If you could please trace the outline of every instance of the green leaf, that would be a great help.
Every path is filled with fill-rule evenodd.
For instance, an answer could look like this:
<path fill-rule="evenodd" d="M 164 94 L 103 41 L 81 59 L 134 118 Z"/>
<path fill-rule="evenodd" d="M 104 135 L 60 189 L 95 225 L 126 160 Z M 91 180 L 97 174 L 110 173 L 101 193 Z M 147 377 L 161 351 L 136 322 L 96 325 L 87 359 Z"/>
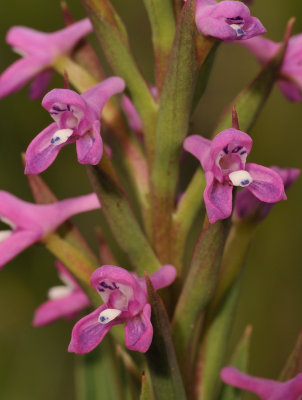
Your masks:
<path fill-rule="evenodd" d="M 149 18 L 151 24 L 153 45 L 155 56 L 155 62 L 157 87 L 160 93 L 165 74 L 175 31 L 175 20 L 171 0 L 144 0 L 144 2 Z"/>
<path fill-rule="evenodd" d="M 218 396 L 222 383 L 220 377 L 220 371 L 225 364 L 225 360 L 227 348 L 227 344 L 229 343 L 230 334 L 233 324 L 236 306 L 240 288 L 240 281 L 237 280 L 232 286 L 219 310 L 216 314 L 214 319 L 211 321 L 211 325 L 207 327 L 201 347 L 199 356 L 200 358 L 199 362 L 203 364 L 202 373 L 197 383 L 199 387 L 199 391 L 198 400 L 216 400 Z"/>
<path fill-rule="evenodd" d="M 243 336 L 236 347 L 234 352 L 228 365 L 234 366 L 238 369 L 243 372 L 248 372 L 248 364 L 249 360 L 250 344 L 252 330 L 252 326 L 248 325 L 245 330 Z M 230 385 L 224 385 L 222 392 L 218 400 L 241 400 L 243 396 L 243 392 L 241 390 Z"/>
<path fill-rule="evenodd" d="M 146 355 L 148 365 L 151 377 L 154 392 L 156 400 L 185 400 L 186 396 L 176 357 L 171 335 L 170 326 L 170 322 L 167 314 L 159 295 L 155 292 L 150 280 L 147 276 L 146 278 L 149 302 L 152 309 L 151 322 L 153 326 L 153 338 L 152 343 Z"/>
<path fill-rule="evenodd" d="M 203 229 L 196 244 L 191 264 L 184 286 L 177 303 L 173 319 L 173 337 L 178 357 L 186 382 L 191 382 L 192 363 L 197 350 L 192 346 L 194 337 L 200 318 L 212 296 L 216 283 L 222 255 L 227 233 L 229 229 L 229 220 L 224 220 L 208 226 Z"/>
<path fill-rule="evenodd" d="M 282 45 L 272 60 L 265 66 L 251 83 L 239 93 L 237 97 L 230 103 L 222 115 L 214 131 L 213 136 L 225 129 L 232 127 L 232 110 L 234 105 L 238 113 L 240 130 L 245 132 L 249 132 L 269 95 L 275 82 L 277 79 L 282 65 L 286 50 L 292 27 L 294 21 L 290 20 L 287 27 Z"/>
<path fill-rule="evenodd" d="M 132 211 L 125 194 L 111 171 L 111 166 L 110 162 L 106 157 L 103 157 L 99 166 L 87 166 L 87 170 L 89 178 L 94 189 L 100 200 L 104 214 L 116 241 L 128 256 L 133 265 L 138 273 L 141 274 L 145 271 L 152 272 L 156 271 L 161 266 L 148 242 Z"/>
<path fill-rule="evenodd" d="M 289 356 L 281 373 L 279 377 L 279 380 L 284 381 L 289 380 L 296 376 L 296 375 L 302 371 L 302 331 L 300 331 L 297 341 L 293 350 Z"/>
<path fill-rule="evenodd" d="M 153 204 L 155 226 L 154 231 L 157 254 L 163 263 L 169 260 L 169 234 L 171 227 L 171 222 L 175 191 L 178 178 L 179 160 L 183 140 L 186 136 L 189 121 L 191 104 L 198 71 L 198 64 L 195 45 L 195 0 L 188 0 L 184 6 L 178 22 L 176 33 L 163 86 L 156 130 L 155 154 L 151 177 L 154 206 Z"/>
<path fill-rule="evenodd" d="M 130 93 L 134 104 L 141 118 L 143 124 L 147 151 L 151 160 L 153 148 L 157 107 L 152 95 L 136 64 L 129 48 L 128 42 L 120 28 L 121 21 L 117 13 L 108 0 L 83 0 L 84 7 L 93 24 L 97 38 L 101 45 L 106 58 L 115 74 L 123 78 Z"/>
<path fill-rule="evenodd" d="M 109 334 L 103 340 L 101 345 L 89 354 L 76 356 L 76 400 L 125 400 L 120 368 L 116 356 L 114 346 Z"/>

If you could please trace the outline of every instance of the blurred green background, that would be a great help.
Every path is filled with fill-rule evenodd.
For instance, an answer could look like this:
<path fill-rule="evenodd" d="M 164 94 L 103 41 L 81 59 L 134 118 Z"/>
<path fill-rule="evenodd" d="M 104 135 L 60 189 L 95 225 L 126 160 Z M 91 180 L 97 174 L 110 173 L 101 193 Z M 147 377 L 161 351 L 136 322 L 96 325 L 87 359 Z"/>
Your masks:
<path fill-rule="evenodd" d="M 38 305 L 46 299 L 46 290 L 58 282 L 52 256 L 37 244 L 11 262 L 1 271 L 0 282 L 0 400 L 75 399 L 73 383 L 74 377 L 73 367 L 74 357 L 66 352 L 73 324 L 64 320 L 44 328 L 32 328 L 31 322 L 34 311 Z M 283 202 L 275 207 L 269 217 L 259 228 L 248 258 L 238 313 L 232 337 L 234 343 L 241 334 L 248 323 L 254 326 L 250 371 L 255 374 L 271 378 L 276 378 L 302 326 L 301 306 L 302 302 L 301 236 L 302 216 L 301 208 L 302 186 L 301 178 L 289 192 L 287 202 Z M 25 150 L 31 139 L 50 122 L 49 114 L 36 102 L 28 101 L 27 88 L 2 100 L 0 108 L 0 188 L 30 201 L 31 197 L 23 172 L 20 155 Z M 302 105 L 289 103 L 275 88 L 253 130 L 254 148 L 248 160 L 266 165 L 301 167 L 302 129 Z M 201 103 L 192 127 L 191 133 L 209 134 L 222 110 L 241 88 L 249 82 L 258 70 L 258 66 L 251 55 L 244 49 L 236 45 L 225 44 L 220 47 L 207 91 Z M 11 0 L 2 7 L 0 18 L 0 71 L 4 70 L 16 57 L 4 41 L 6 32 L 12 25 L 26 25 L 42 31 L 52 31 L 63 27 L 59 1 Z M 153 82 L 153 60 L 148 21 L 141 0 L 115 1 L 114 3 L 128 26 L 135 55 L 147 80 Z M 87 193 L 91 190 L 85 174 L 85 169 L 77 163 L 74 146 L 67 146 L 54 164 L 43 176 L 59 198 Z M 297 16 L 294 33 L 302 32 L 302 5 L 300 0 L 290 0 L 283 2 L 255 0 L 252 10 L 253 15 L 259 17 L 269 32 L 268 36 L 277 41 L 281 39 L 286 22 L 291 16 Z M 95 214 L 77 216 L 76 220 L 95 247 L 93 231 L 95 223 Z M 85 15 L 79 0 L 70 0 L 68 4 L 77 19 Z M 61 79 L 57 76 L 51 84 L 61 86 Z"/>

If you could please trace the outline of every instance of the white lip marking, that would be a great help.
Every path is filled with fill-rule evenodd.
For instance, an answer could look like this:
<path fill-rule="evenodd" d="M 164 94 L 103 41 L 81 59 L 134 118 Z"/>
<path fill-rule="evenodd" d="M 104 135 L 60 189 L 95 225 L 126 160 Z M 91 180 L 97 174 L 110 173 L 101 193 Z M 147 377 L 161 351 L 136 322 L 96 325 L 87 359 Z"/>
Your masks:
<path fill-rule="evenodd" d="M 0 243 L 4 241 L 10 236 L 11 236 L 12 232 L 11 230 L 2 230 L 4 231 L 0 231 Z"/>
<path fill-rule="evenodd" d="M 103 310 L 99 315 L 98 319 L 101 324 L 106 324 L 110 322 L 116 318 L 120 315 L 122 311 L 121 310 L 113 309 L 108 309 L 110 308 Z"/>
<path fill-rule="evenodd" d="M 57 286 L 50 288 L 48 292 L 48 297 L 50 300 L 54 300 L 62 298 L 68 296 L 72 293 L 73 289 L 72 287 L 66 286 Z"/>
<path fill-rule="evenodd" d="M 253 182 L 253 180 L 251 176 L 247 171 L 243 170 L 237 170 L 239 171 L 234 171 L 229 174 L 229 178 L 234 186 L 239 186 L 243 187 L 247 186 Z"/>
<path fill-rule="evenodd" d="M 52 145 L 57 146 L 61 144 L 66 142 L 73 133 L 73 130 L 71 129 L 61 129 L 55 132 L 50 141 Z"/>

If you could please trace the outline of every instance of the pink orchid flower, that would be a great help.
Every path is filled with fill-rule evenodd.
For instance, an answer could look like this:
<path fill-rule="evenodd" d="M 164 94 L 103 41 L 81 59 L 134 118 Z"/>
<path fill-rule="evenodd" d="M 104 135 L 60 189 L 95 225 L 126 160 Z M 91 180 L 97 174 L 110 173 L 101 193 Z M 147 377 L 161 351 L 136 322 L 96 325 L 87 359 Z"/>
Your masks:
<path fill-rule="evenodd" d="M 290 38 L 288 44 L 278 80 L 278 87 L 288 100 L 295 102 L 302 102 L 302 34 L 298 34 Z M 244 43 L 244 47 L 251 51 L 260 64 L 263 66 L 272 59 L 280 47 L 281 43 L 276 43 L 268 39 L 258 37 L 260 38 L 254 38 Z"/>
<path fill-rule="evenodd" d="M 100 134 L 101 125 L 100 118 L 104 105 L 111 96 L 124 90 L 125 85 L 123 80 L 118 77 L 112 77 L 105 80 L 84 93 L 80 95 L 73 91 L 68 89 L 54 89 L 44 96 L 42 102 L 42 106 L 48 111 L 55 122 L 51 124 L 36 136 L 30 144 L 27 149 L 25 157 L 26 161 L 25 174 L 39 174 L 50 166 L 56 158 L 61 148 L 68 144 L 76 142 L 76 146 L 78 161 L 82 164 L 98 164 L 103 154 L 103 143 Z"/>
<path fill-rule="evenodd" d="M 95 270 L 91 277 L 91 285 L 99 293 L 103 300 L 104 304 L 88 315 L 77 322 L 72 331 L 72 336 L 68 351 L 78 353 L 87 353 L 94 349 L 102 340 L 107 333 L 114 325 L 126 323 L 125 328 L 125 344 L 131 350 L 135 350 L 143 353 L 147 351 L 152 341 L 153 333 L 153 328 L 150 321 L 151 311 L 151 307 L 147 299 L 147 291 L 145 279 L 137 277 L 136 273 L 131 273 L 124 269 L 116 266 L 109 265 L 105 265 Z M 173 282 L 176 276 L 176 271 L 174 267 L 170 265 L 166 265 L 150 276 L 151 282 L 156 290 L 169 285 Z"/>
<path fill-rule="evenodd" d="M 12 46 L 17 53 L 21 54 L 23 58 L 15 62 L 4 71 L 0 76 L 0 99 L 21 89 L 28 81 L 34 79 L 30 89 L 30 97 L 33 99 L 39 98 L 45 91 L 50 81 L 52 74 L 51 66 L 55 63 L 56 59 L 62 55 L 70 53 L 73 48 L 79 40 L 92 31 L 92 26 L 88 17 L 61 30 L 51 33 L 40 32 L 23 26 L 16 26 L 11 28 L 8 32 L 6 38 L 7 43 Z"/>
<path fill-rule="evenodd" d="M 10 230 L 0 231 L 0 267 L 3 267 L 6 263 L 12 259 L 25 249 L 41 239 L 48 234 L 53 231 L 66 220 L 72 216 L 84 212 L 100 208 L 100 204 L 98 198 L 94 193 L 82 196 L 67 199 L 50 204 L 44 205 L 29 203 L 19 199 L 8 192 L 0 191 L 0 220 L 9 226 Z"/>
<path fill-rule="evenodd" d="M 230 366 L 222 369 L 221 373 L 221 377 L 224 382 L 231 385 L 251 392 L 257 395 L 263 400 L 302 400 L 302 373 L 298 374 L 295 378 L 285 382 L 280 382 L 273 380 L 255 377 L 246 374 L 239 371 L 235 368 Z"/>
<path fill-rule="evenodd" d="M 273 203 L 266 203 L 262 202 L 257 198 L 247 189 L 242 189 L 236 196 L 234 211 L 234 217 L 237 219 L 242 219 L 247 218 L 252 215 L 260 221 L 267 217 L 269 213 L 274 205 Z M 269 168 L 271 169 L 279 174 L 282 180 L 286 191 L 296 180 L 300 174 L 300 170 L 291 168 L 279 168 L 274 166 Z"/>
<path fill-rule="evenodd" d="M 267 32 L 259 20 L 259 19 L 250 15 L 250 10 L 246 5 L 239 1 L 224 0 L 217 3 L 216 0 L 197 0 L 196 7 L 195 18 L 198 30 L 205 36 L 209 36 L 223 41 L 244 40 Z"/>
<path fill-rule="evenodd" d="M 205 172 L 206 180 L 207 184 L 204 193 L 204 199 L 206 208 L 210 223 L 229 217 L 232 211 L 232 192 L 234 186 L 245 187 L 257 198 L 261 201 L 269 203 L 274 203 L 286 198 L 283 183 L 279 174 L 271 169 L 257 164 L 251 163 L 246 164 L 246 159 L 251 150 L 252 144 L 252 140 L 249 135 L 236 129 L 230 128 L 221 132 L 211 141 L 200 136 L 196 135 L 189 136 L 184 142 L 184 149 L 198 158 Z"/>
<path fill-rule="evenodd" d="M 56 261 L 56 266 L 60 278 L 64 285 L 52 287 L 48 292 L 49 300 L 44 303 L 36 310 L 33 322 L 33 326 L 41 326 L 49 324 L 61 318 L 66 318 L 68 319 L 73 318 L 82 310 L 90 306 L 90 302 L 84 291 L 81 288 L 73 277 L 63 265 L 60 261 Z"/>

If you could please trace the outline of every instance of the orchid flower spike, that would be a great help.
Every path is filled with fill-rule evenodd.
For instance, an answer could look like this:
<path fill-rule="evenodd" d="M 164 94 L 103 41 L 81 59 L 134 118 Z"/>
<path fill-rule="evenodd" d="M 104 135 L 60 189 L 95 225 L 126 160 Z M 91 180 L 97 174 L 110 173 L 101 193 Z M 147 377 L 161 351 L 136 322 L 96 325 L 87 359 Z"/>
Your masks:
<path fill-rule="evenodd" d="M 295 102 L 302 102 L 302 34 L 298 34 L 290 38 L 288 43 L 278 79 L 278 87 L 288 100 Z M 272 59 L 280 47 L 281 43 L 276 43 L 268 39 L 258 37 L 260 38 L 254 38 L 244 43 L 244 47 L 251 51 L 260 64 L 263 66 Z"/>
<path fill-rule="evenodd" d="M 80 354 L 90 352 L 99 344 L 110 329 L 117 324 L 125 324 L 125 344 L 131 350 L 135 350 L 143 353 L 148 350 L 152 341 L 153 333 L 153 328 L 150 321 L 151 307 L 147 300 L 147 289 L 145 279 L 137 277 L 136 273 L 131 273 L 124 269 L 116 266 L 108 265 L 104 265 L 93 272 L 91 279 L 91 285 L 101 296 L 104 304 L 88 315 L 77 322 L 73 329 L 71 341 L 69 345 L 68 351 Z M 169 285 L 173 282 L 176 276 L 176 271 L 174 267 L 170 265 L 165 265 L 156 272 L 150 275 L 150 279 L 155 289 L 156 290 Z"/>
<path fill-rule="evenodd" d="M 67 199 L 46 205 L 34 204 L 26 202 L 5 191 L 0 191 L 0 221 L 8 225 L 11 229 L 0 231 L 0 268 L 16 256 L 22 251 L 48 234 L 53 231 L 66 220 L 72 216 L 84 212 L 100 208 L 100 204 L 98 198 L 94 193 L 82 196 Z"/>
<path fill-rule="evenodd" d="M 230 366 L 222 369 L 221 373 L 221 377 L 224 382 L 231 385 L 251 392 L 257 395 L 263 400 L 302 400 L 302 372 L 292 379 L 286 382 L 280 382 L 273 380 L 255 377 L 246 374 L 239 371 L 235 368 Z"/>
<path fill-rule="evenodd" d="M 56 321 L 57 319 L 64 318 L 70 319 L 75 317 L 80 311 L 90 306 L 90 302 L 84 291 L 81 288 L 76 281 L 60 261 L 56 261 L 56 267 L 58 271 L 59 277 L 64 284 L 64 285 L 53 287 L 48 291 L 48 296 L 49 300 L 44 303 L 36 310 L 33 322 L 33 326 L 41 326 L 49 324 Z"/>
<path fill-rule="evenodd" d="M 46 90 L 52 75 L 52 66 L 60 56 L 70 53 L 78 41 L 93 30 L 93 29 L 88 17 L 61 30 L 51 33 L 40 32 L 23 26 L 16 26 L 11 28 L 8 32 L 6 38 L 7 43 L 19 54 L 24 58 L 15 62 L 4 71 L 0 77 L 0 99 L 21 89 L 28 81 L 34 79 L 30 89 L 30 98 L 35 99 L 39 98 Z"/>
<path fill-rule="evenodd" d="M 269 203 L 274 203 L 286 198 L 284 190 L 283 182 L 279 174 L 271 169 L 257 164 L 250 163 L 246 164 L 246 159 L 251 150 L 252 144 L 252 140 L 250 136 L 239 130 L 231 128 L 221 132 L 211 141 L 200 136 L 196 135 L 189 136 L 184 142 L 184 149 L 198 158 L 205 172 L 206 180 L 207 184 L 204 193 L 204 199 L 206 208 L 210 223 L 229 217 L 232 211 L 232 191 L 234 186 L 245 187 L 257 198 L 261 201 Z"/>
<path fill-rule="evenodd" d="M 215 38 L 224 41 L 242 40 L 251 38 L 251 37 L 265 33 L 266 31 L 259 19 L 250 15 L 249 9 L 246 5 L 239 1 L 224 0 L 217 3 L 216 0 L 197 0 L 196 5 L 195 22 L 196 20 L 197 27 L 201 34 Z"/>
<path fill-rule="evenodd" d="M 235 220 L 240 220 L 251 217 L 259 221 L 265 219 L 274 205 L 273 203 L 265 203 L 261 201 L 257 198 L 247 189 L 242 189 L 236 196 L 234 211 L 233 215 Z M 299 176 L 301 171 L 299 169 L 287 168 L 279 168 L 274 166 L 269 168 L 271 169 L 279 174 L 283 182 L 285 191 L 294 183 Z"/>
<path fill-rule="evenodd" d="M 115 94 L 122 92 L 125 86 L 124 81 L 118 77 L 112 77 L 105 80 L 84 93 L 80 95 L 73 91 L 68 89 L 54 89 L 47 94 L 42 101 L 42 106 L 48 111 L 55 122 L 51 124 L 36 136 L 28 146 L 25 157 L 26 163 L 25 174 L 39 174 L 50 166 L 56 158 L 61 148 L 68 144 L 76 142 L 77 157 L 80 164 L 90 164 L 94 165 L 98 164 L 102 156 L 103 150 L 103 145 L 100 133 L 101 126 L 100 121 L 100 117 L 104 106 L 108 99 Z"/>

